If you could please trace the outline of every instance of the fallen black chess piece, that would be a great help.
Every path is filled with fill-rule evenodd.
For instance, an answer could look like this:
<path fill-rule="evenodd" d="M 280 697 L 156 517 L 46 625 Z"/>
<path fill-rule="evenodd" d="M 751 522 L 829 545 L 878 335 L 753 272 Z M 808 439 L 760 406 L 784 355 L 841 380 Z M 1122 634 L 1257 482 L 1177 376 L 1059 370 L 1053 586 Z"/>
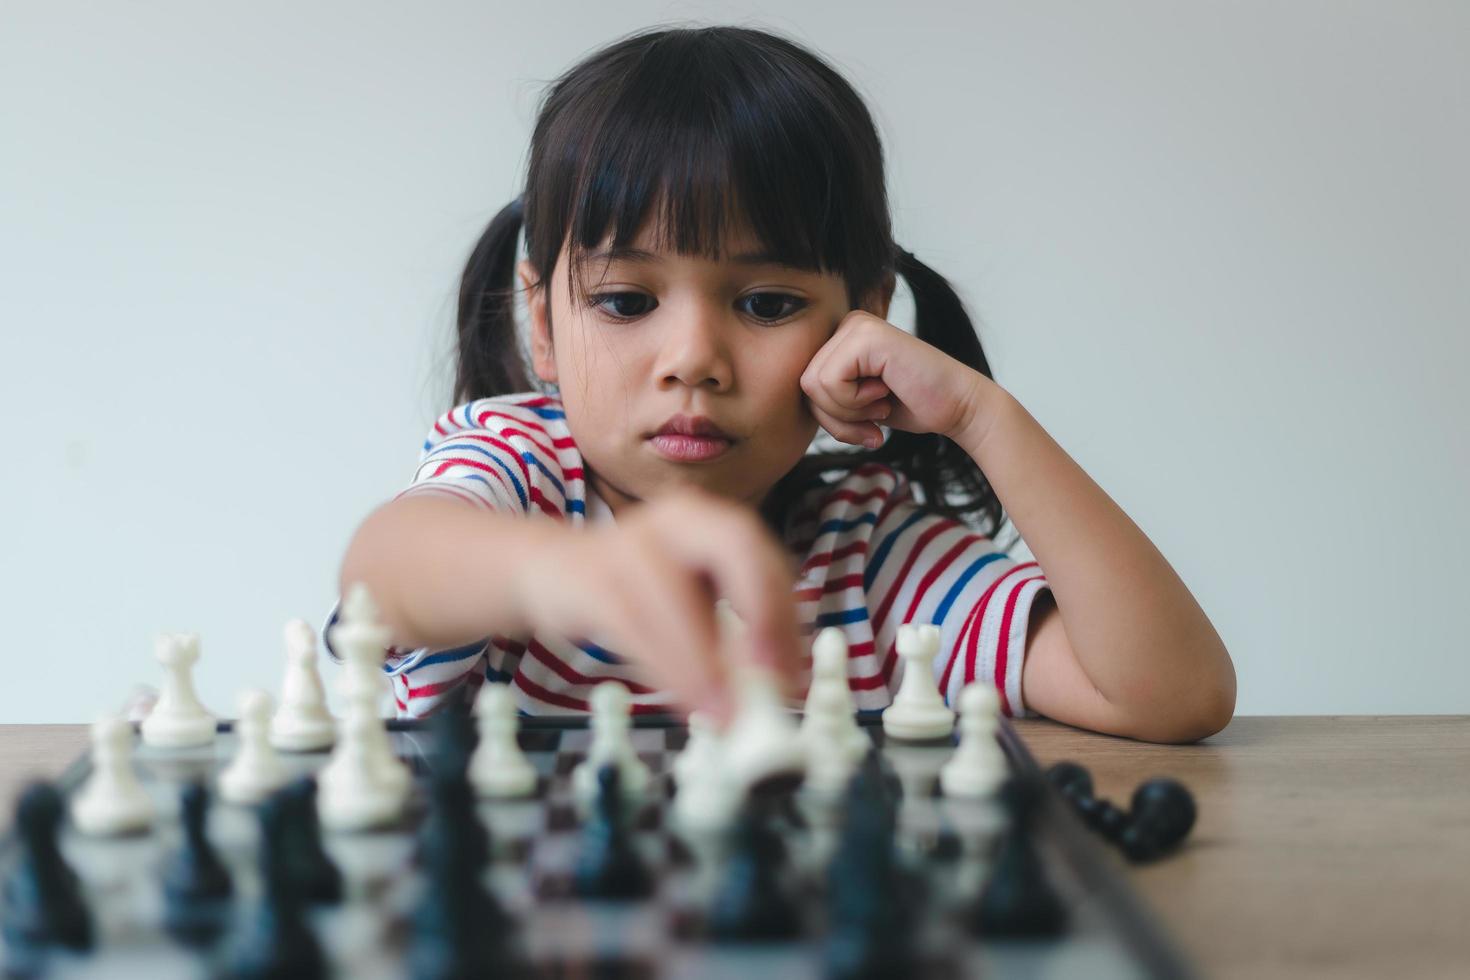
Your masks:
<path fill-rule="evenodd" d="M 1193 827 L 1197 814 L 1196 804 L 1190 792 L 1178 781 L 1163 777 L 1151 779 L 1139 785 L 1133 794 L 1129 811 L 1125 812 L 1110 801 L 1094 795 L 1092 776 L 1086 768 L 1075 762 L 1061 761 L 1047 769 L 1047 778 L 1071 805 L 1086 825 L 1119 847 L 1125 856 L 1136 863 L 1154 860 L 1175 850 Z"/>

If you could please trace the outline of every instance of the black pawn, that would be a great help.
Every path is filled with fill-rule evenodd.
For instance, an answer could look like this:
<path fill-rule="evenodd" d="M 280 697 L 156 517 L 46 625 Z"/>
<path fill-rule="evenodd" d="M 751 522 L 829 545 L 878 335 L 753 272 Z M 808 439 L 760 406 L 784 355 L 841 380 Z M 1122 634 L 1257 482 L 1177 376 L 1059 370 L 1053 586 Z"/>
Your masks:
<path fill-rule="evenodd" d="M 163 870 L 162 881 L 165 903 L 165 925 L 169 933 L 186 945 L 199 946 L 210 944 L 224 932 L 231 914 L 233 886 L 228 872 L 208 839 L 207 824 L 208 792 L 202 783 L 194 782 L 186 786 L 181 795 L 180 808 L 184 839 L 182 847 L 169 858 Z"/>
<path fill-rule="evenodd" d="M 895 798 L 874 752 L 855 776 L 848 789 L 842 835 L 828 871 L 828 914 L 824 973 L 832 980 L 865 980 L 907 975 L 914 972 L 913 927 L 916 904 L 912 879 L 902 870 L 894 843 L 896 820 Z"/>
<path fill-rule="evenodd" d="M 800 912 L 782 880 L 784 855 L 783 842 L 772 826 L 775 804 L 772 798 L 753 794 L 744 804 L 735 823 L 731 854 L 707 912 L 705 926 L 710 937 L 717 940 L 772 940 L 794 937 L 801 932 Z"/>
<path fill-rule="evenodd" d="M 1125 855 L 1133 861 L 1148 861 L 1162 856 L 1176 848 L 1192 828 L 1198 812 L 1193 797 L 1183 785 L 1172 779 L 1158 778 L 1143 783 L 1135 791 L 1132 798 L 1128 824 L 1119 837 L 1118 842 Z"/>
<path fill-rule="evenodd" d="M 95 940 L 93 921 L 82 895 L 81 882 L 62 856 L 58 840 L 63 814 L 63 800 L 58 790 L 48 782 L 34 782 L 23 793 L 18 801 L 15 820 L 21 853 L 3 886 L 4 908 L 0 929 L 6 939 L 8 968 L 15 970 L 40 959 L 51 946 L 82 952 L 92 950 Z"/>
<path fill-rule="evenodd" d="M 455 859 L 482 868 L 490 857 L 490 835 L 478 817 L 476 795 L 467 777 L 468 764 L 478 740 L 475 723 L 467 707 L 451 703 L 429 718 L 428 727 L 434 748 L 429 762 L 429 813 L 420 830 L 417 845 L 418 861 L 427 867 L 434 864 L 433 848 L 448 840 L 456 850 Z"/>
<path fill-rule="evenodd" d="M 1002 835 L 986 882 L 981 891 L 974 910 L 973 925 L 978 932 L 986 936 L 1024 938 L 1058 935 L 1065 930 L 1068 918 L 1065 906 L 1047 881 L 1042 863 L 1035 849 L 1032 836 L 1036 811 L 1040 803 L 1042 788 L 1014 775 L 1002 787 L 1000 797 L 1010 821 Z"/>
<path fill-rule="evenodd" d="M 580 850 L 573 871 L 573 886 L 578 895 L 591 898 L 628 899 L 643 897 L 651 893 L 654 881 L 634 846 L 621 794 L 621 771 L 616 765 L 603 765 L 597 772 L 597 789 L 591 814 L 583 830 Z"/>
<path fill-rule="evenodd" d="M 435 749 L 430 768 L 430 810 L 419 839 L 419 858 L 426 875 L 424 898 L 414 914 L 414 929 L 408 956 L 409 975 L 416 980 L 469 980 L 485 976 L 520 977 L 525 968 L 511 941 L 513 923 L 482 879 L 490 857 L 490 836 L 478 816 L 475 797 L 466 772 L 475 741 L 474 724 L 467 710 L 450 705 L 432 717 L 429 725 L 435 736 Z"/>
<path fill-rule="evenodd" d="M 316 806 L 317 785 L 313 777 L 308 775 L 299 778 L 278 791 L 285 811 L 283 845 L 289 854 L 288 863 L 296 891 L 307 903 L 315 905 L 334 905 L 343 901 L 343 877 L 324 849 Z"/>
<path fill-rule="evenodd" d="M 304 905 L 295 888 L 289 863 L 290 855 L 283 841 L 288 813 L 283 797 L 274 794 L 259 805 L 260 829 L 260 860 L 264 891 L 219 961 L 215 974 L 217 980 L 323 980 L 328 974 L 328 965 L 320 944 L 306 921 Z"/>

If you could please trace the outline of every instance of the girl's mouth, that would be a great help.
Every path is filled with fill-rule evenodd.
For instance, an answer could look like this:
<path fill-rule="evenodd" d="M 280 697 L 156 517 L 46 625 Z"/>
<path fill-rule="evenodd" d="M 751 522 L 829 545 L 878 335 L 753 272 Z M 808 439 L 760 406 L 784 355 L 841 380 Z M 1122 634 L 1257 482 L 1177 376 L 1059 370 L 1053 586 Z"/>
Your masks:
<path fill-rule="evenodd" d="M 703 461 L 715 458 L 725 453 L 732 444 L 730 440 L 723 438 L 667 433 L 651 436 L 648 441 L 661 456 L 672 461 L 687 462 Z"/>

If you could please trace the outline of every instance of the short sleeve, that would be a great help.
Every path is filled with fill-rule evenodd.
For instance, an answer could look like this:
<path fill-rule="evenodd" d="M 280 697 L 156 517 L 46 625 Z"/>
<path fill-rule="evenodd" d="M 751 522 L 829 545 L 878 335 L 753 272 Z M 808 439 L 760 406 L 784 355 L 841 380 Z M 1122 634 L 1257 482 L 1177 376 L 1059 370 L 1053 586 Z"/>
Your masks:
<path fill-rule="evenodd" d="M 525 395 L 481 399 L 458 406 L 436 420 L 425 438 L 413 480 L 398 496 L 429 494 L 447 495 L 499 511 L 527 513 L 564 500 L 565 479 L 555 447 L 555 437 L 535 407 L 525 404 Z"/>
<path fill-rule="evenodd" d="M 957 704 L 959 691 L 972 682 L 990 683 L 1000 696 L 1003 713 L 1014 716 L 1029 715 L 1022 700 L 1021 677 L 1031 606 L 1048 584 L 1036 561 L 1019 561 L 996 549 L 991 539 L 955 520 L 925 509 L 906 495 L 880 511 L 871 538 L 864 582 L 874 631 L 874 648 L 896 690 L 897 628 L 904 623 L 933 623 L 941 629 L 941 648 L 934 665 L 937 683 L 948 704 Z"/>

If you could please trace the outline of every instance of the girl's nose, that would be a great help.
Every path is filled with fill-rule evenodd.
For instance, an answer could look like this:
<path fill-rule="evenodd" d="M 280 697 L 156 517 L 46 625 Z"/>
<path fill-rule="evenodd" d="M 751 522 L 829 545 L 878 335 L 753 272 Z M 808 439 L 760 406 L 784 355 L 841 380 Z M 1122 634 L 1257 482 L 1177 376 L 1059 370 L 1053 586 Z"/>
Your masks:
<path fill-rule="evenodd" d="M 692 304 L 670 317 L 662 341 L 656 370 L 661 382 L 679 382 L 692 387 L 712 386 L 721 389 L 728 387 L 731 379 L 731 368 L 724 333 L 724 326 L 727 312 L 705 303 Z"/>

